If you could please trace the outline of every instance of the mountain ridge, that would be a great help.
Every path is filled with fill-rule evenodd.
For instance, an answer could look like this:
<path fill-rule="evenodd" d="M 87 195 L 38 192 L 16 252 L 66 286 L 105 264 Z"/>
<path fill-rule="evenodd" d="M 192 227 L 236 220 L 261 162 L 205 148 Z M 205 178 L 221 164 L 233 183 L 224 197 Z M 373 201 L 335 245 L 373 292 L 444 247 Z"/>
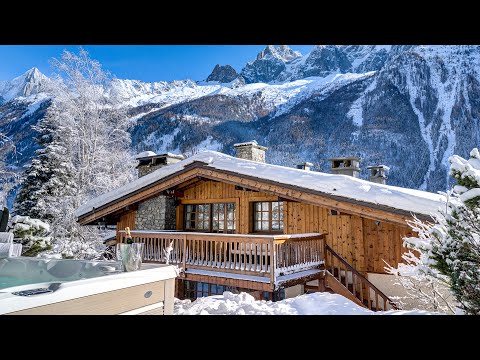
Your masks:
<path fill-rule="evenodd" d="M 267 162 L 290 166 L 303 161 L 314 162 L 316 170 L 329 172 L 328 157 L 355 155 L 362 157 L 362 177 L 367 178 L 366 166 L 385 163 L 391 167 L 389 184 L 432 191 L 445 190 L 450 184 L 447 159 L 453 152 L 465 157 L 472 148 L 479 145 L 480 93 L 480 46 L 318 45 L 305 56 L 285 46 L 267 46 L 233 78 L 233 71 L 224 83 L 221 76 L 214 81 L 183 80 L 150 82 L 135 80 L 114 79 L 105 92 L 113 92 L 122 97 L 132 120 L 132 152 L 151 150 L 158 152 L 174 151 L 192 154 L 204 148 L 233 154 L 232 143 L 255 139 L 268 147 Z M 42 82 L 49 81 L 32 70 L 30 75 L 0 82 L 0 96 L 9 93 L 0 104 L 0 130 L 17 139 L 23 154 L 17 164 L 8 152 L 7 161 L 20 167 L 31 159 L 35 146 L 30 126 L 40 119 L 48 104 L 48 95 L 40 91 Z"/>

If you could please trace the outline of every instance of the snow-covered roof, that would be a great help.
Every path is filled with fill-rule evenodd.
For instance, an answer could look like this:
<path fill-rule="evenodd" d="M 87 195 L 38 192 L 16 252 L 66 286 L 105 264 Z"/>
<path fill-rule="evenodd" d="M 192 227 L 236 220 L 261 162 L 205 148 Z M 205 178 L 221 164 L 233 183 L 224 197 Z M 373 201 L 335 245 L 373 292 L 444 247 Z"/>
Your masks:
<path fill-rule="evenodd" d="M 228 171 L 257 178 L 295 186 L 335 196 L 377 205 L 381 205 L 409 212 L 414 212 L 420 214 L 429 215 L 437 211 L 445 203 L 444 195 L 417 190 L 387 185 L 379 184 L 349 176 L 310 171 L 263 163 L 238 158 L 214 151 L 205 151 L 196 154 L 180 162 L 163 167 L 148 174 L 117 189 L 111 191 L 91 200 L 77 209 L 75 216 L 79 217 L 159 181 L 164 178 L 182 170 L 187 166 L 195 162 L 202 162 L 209 168 Z"/>

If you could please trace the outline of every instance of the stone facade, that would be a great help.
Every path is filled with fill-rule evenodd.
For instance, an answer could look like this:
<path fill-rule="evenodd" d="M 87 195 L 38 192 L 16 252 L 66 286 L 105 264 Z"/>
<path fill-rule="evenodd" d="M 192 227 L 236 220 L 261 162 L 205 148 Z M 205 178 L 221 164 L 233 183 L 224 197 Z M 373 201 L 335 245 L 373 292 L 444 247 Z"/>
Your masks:
<path fill-rule="evenodd" d="M 253 160 L 253 161 L 265 163 L 265 152 L 268 148 L 257 144 L 256 140 L 251 142 L 234 144 L 236 151 L 236 157 L 242 159 Z"/>
<path fill-rule="evenodd" d="M 160 196 L 150 199 L 139 204 L 136 214 L 136 230 L 176 230 L 176 215 L 175 198 L 168 196 L 164 196 L 160 195 Z"/>
<path fill-rule="evenodd" d="M 146 175 L 160 168 L 166 166 L 163 164 L 158 164 L 160 165 L 152 166 L 139 166 L 138 169 L 138 177 L 141 177 Z"/>

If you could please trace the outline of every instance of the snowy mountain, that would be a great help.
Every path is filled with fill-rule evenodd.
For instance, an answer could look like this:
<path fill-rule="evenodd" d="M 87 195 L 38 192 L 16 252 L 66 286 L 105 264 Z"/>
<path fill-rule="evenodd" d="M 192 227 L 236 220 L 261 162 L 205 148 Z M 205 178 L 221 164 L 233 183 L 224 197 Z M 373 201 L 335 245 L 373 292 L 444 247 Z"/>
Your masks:
<path fill-rule="evenodd" d="M 246 83 L 271 82 L 279 79 L 280 75 L 289 69 L 294 64 L 298 62 L 302 57 L 301 53 L 297 51 L 294 51 L 286 45 L 281 45 L 277 47 L 269 44 L 263 51 L 259 53 L 254 61 L 247 63 L 241 72 L 240 76 L 244 79 Z"/>
<path fill-rule="evenodd" d="M 44 75 L 35 67 L 24 73 L 24 74 L 9 81 L 0 81 L 0 104 L 7 102 L 19 97 L 26 97 L 37 94 L 41 91 L 41 87 L 47 83 L 48 78 Z"/>
<path fill-rule="evenodd" d="M 452 153 L 465 157 L 473 147 L 479 146 L 480 90 L 480 46 L 317 45 L 305 56 L 285 46 L 268 46 L 237 74 L 232 67 L 216 66 L 206 83 L 189 80 L 148 83 L 136 80 L 115 79 L 104 92 L 119 94 L 124 100 L 134 126 L 132 130 L 133 152 L 146 150 L 180 152 L 190 155 L 204 148 L 233 154 L 232 143 L 254 139 L 269 147 L 266 160 L 271 163 L 292 166 L 301 161 L 313 162 L 316 170 L 329 171 L 327 159 L 332 156 L 355 155 L 362 157 L 362 177 L 366 177 L 366 166 L 380 163 L 390 165 L 389 184 L 435 191 L 445 189 L 449 184 L 447 160 Z M 48 94 L 38 92 L 47 78 L 35 68 L 10 81 L 0 82 L 0 130 L 15 139 L 20 153 L 15 156 L 6 147 L 0 151 L 7 153 L 9 163 L 21 166 L 30 159 L 35 148 L 31 126 L 42 117 L 48 105 Z"/>

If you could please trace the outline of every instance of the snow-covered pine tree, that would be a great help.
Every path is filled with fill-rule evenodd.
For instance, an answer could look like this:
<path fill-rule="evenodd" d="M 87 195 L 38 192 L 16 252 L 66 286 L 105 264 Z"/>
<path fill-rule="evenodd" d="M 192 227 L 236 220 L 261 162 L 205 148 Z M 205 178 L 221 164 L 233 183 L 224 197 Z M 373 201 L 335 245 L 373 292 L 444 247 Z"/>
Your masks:
<path fill-rule="evenodd" d="M 437 240 L 433 242 L 429 256 L 432 260 L 432 267 L 442 274 L 448 277 L 452 291 L 461 308 L 468 314 L 480 315 L 480 153 L 476 147 L 470 153 L 470 159 L 467 160 L 457 155 L 450 157 L 450 175 L 457 179 L 457 185 L 453 189 L 453 193 L 448 205 L 448 210 L 432 229 L 432 236 Z"/>
<path fill-rule="evenodd" d="M 48 90 L 52 98 L 52 104 L 40 131 L 45 132 L 47 144 L 32 165 L 32 174 L 46 173 L 47 177 L 42 174 L 38 185 L 32 184 L 33 195 L 27 189 L 18 202 L 26 201 L 26 206 L 34 205 L 41 213 L 40 219 L 48 219 L 51 226 L 53 251 L 62 253 L 64 257 L 87 258 L 96 257 L 104 246 L 101 242 L 98 230 L 93 227 L 83 227 L 76 224 L 75 209 L 90 199 L 132 180 L 134 176 L 134 163 L 129 148 L 131 140 L 128 130 L 130 123 L 121 100 L 116 95 L 108 93 L 110 77 L 102 68 L 100 63 L 90 58 L 85 50 L 81 49 L 77 54 L 65 50 L 60 59 L 55 59 L 51 62 L 58 73 L 55 79 L 48 83 Z"/>
<path fill-rule="evenodd" d="M 403 239 L 407 246 L 420 252 L 419 256 L 410 265 L 415 269 L 411 269 L 415 274 L 423 276 L 422 282 L 436 278 L 437 284 L 446 283 L 458 303 L 458 307 L 468 314 L 480 315 L 480 154 L 477 148 L 471 151 L 469 160 L 456 155 L 450 157 L 450 175 L 457 179 L 457 184 L 448 194 L 448 200 L 446 208 L 433 215 L 433 223 L 423 223 L 418 219 L 410 223 L 413 230 L 417 232 L 418 236 Z M 418 288 L 412 290 L 422 291 Z M 398 270 L 402 272 L 400 266 Z"/>
<path fill-rule="evenodd" d="M 71 161 L 71 155 L 63 144 L 65 135 L 62 126 L 58 124 L 58 110 L 55 104 L 52 104 L 47 111 L 45 118 L 40 121 L 34 128 L 38 134 L 35 139 L 40 147 L 36 152 L 36 156 L 23 175 L 23 179 L 22 186 L 18 192 L 14 206 L 14 212 L 23 216 L 42 219 L 49 222 L 53 221 L 58 214 L 55 213 L 62 209 L 56 209 L 55 204 L 59 198 L 71 197 L 75 195 L 76 191 L 76 185 L 74 181 L 74 171 Z"/>
<path fill-rule="evenodd" d="M 13 147 L 15 153 L 15 146 L 9 137 L 2 133 L 0 133 L 0 209 L 6 206 L 8 197 L 19 181 L 19 177 L 17 173 L 6 165 L 4 158 L 6 151 L 3 150 L 8 146 Z"/>

